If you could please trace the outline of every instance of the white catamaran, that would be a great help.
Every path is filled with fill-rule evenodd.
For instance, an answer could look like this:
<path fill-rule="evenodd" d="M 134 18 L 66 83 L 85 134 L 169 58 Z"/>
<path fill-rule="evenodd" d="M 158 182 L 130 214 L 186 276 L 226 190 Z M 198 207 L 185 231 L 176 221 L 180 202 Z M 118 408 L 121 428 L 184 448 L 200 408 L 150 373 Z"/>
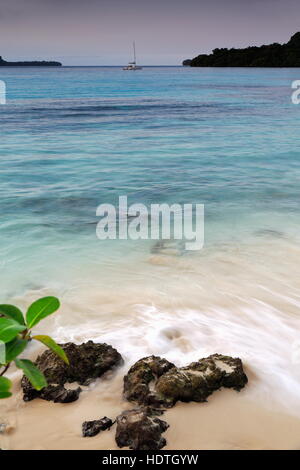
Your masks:
<path fill-rule="evenodd" d="M 142 67 L 137 65 L 136 62 L 136 53 L 135 42 L 133 42 L 133 45 L 134 59 L 131 63 L 130 61 L 127 66 L 123 67 L 123 70 L 142 70 Z"/>

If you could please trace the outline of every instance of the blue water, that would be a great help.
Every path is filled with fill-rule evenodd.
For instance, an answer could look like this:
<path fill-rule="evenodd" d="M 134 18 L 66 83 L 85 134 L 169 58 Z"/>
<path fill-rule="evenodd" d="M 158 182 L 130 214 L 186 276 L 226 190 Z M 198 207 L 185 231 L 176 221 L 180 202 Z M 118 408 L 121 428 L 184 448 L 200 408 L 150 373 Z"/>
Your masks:
<path fill-rule="evenodd" d="M 104 68 L 0 68 L 0 77 L 7 85 L 7 105 L 0 105 L 0 232 L 1 302 L 15 304 L 24 310 L 31 302 L 44 295 L 57 295 L 61 302 L 61 310 L 37 325 L 35 332 L 53 336 L 58 342 L 91 340 L 111 344 L 124 356 L 125 368 L 142 357 L 154 354 L 182 365 L 217 352 L 241 358 L 249 376 L 244 398 L 255 401 L 257 408 L 279 404 L 281 409 L 299 417 L 300 376 L 299 359 L 300 299 L 299 276 L 300 252 L 299 210 L 300 192 L 300 105 L 291 104 L 292 81 L 300 79 L 300 69 L 193 69 L 180 67 L 148 68 L 135 72 Z M 96 207 L 102 203 L 117 204 L 120 195 L 128 195 L 128 203 L 197 203 L 205 205 L 205 244 L 201 251 L 185 251 L 179 242 L 159 245 L 153 240 L 98 240 L 96 236 Z M 124 369 L 120 369 L 119 386 L 100 381 L 97 393 L 109 411 L 113 402 L 119 410 Z M 43 429 L 38 421 L 40 447 L 51 448 L 53 429 Z M 33 341 L 26 357 L 33 358 L 35 353 Z M 25 409 L 19 408 L 20 423 L 29 421 L 21 415 Z M 31 416 L 40 417 L 40 409 Z M 20 434 L 13 433 L 11 442 Z"/>
<path fill-rule="evenodd" d="M 297 236 L 299 228 L 300 164 L 300 107 L 291 103 L 291 82 L 300 78 L 300 69 L 197 69 L 169 67 L 147 68 L 137 72 L 125 72 L 117 68 L 0 68 L 0 79 L 7 83 L 7 104 L 0 107 L 0 215 L 0 250 L 2 297 L 6 300 L 28 289 L 36 287 L 69 285 L 93 272 L 93 277 L 104 270 L 117 276 L 120 261 L 130 264 L 138 257 L 145 260 L 151 250 L 151 242 L 144 241 L 100 242 L 96 237 L 96 207 L 103 202 L 117 203 L 119 195 L 128 195 L 129 203 L 142 202 L 146 204 L 169 202 L 205 204 L 205 251 L 221 243 L 236 244 L 264 233 Z"/>

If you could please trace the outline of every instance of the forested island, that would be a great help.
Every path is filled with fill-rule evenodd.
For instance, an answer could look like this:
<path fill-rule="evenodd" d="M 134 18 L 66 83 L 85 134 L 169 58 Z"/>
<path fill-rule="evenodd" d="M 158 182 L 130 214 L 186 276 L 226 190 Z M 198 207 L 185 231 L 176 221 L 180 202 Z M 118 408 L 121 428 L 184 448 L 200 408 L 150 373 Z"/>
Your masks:
<path fill-rule="evenodd" d="M 273 43 L 269 45 L 256 46 L 252 46 L 242 49 L 215 48 L 211 54 L 201 54 L 192 59 L 188 59 L 183 61 L 182 65 L 194 67 L 300 67 L 300 32 L 296 32 L 286 44 Z"/>
<path fill-rule="evenodd" d="M 61 66 L 63 65 L 59 62 L 53 61 L 23 61 L 13 62 L 5 61 L 0 55 L 0 66 Z"/>

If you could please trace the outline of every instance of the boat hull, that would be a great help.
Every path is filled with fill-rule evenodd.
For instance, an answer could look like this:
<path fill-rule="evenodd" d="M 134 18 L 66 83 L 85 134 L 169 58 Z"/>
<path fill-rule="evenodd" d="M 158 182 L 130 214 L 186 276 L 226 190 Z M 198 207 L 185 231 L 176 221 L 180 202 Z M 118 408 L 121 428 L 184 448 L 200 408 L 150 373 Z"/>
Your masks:
<path fill-rule="evenodd" d="M 129 70 L 131 71 L 142 70 L 142 67 L 138 66 L 133 66 L 135 67 L 127 66 L 129 67 L 124 67 L 123 70 Z"/>

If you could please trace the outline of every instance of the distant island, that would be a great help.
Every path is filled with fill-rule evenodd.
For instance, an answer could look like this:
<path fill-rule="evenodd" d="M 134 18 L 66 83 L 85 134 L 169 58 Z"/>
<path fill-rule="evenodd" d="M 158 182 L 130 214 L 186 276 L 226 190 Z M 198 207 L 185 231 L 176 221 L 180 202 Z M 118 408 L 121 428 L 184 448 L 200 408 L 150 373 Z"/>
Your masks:
<path fill-rule="evenodd" d="M 213 50 L 212 54 L 201 54 L 192 59 L 183 60 L 182 65 L 194 67 L 300 67 L 300 32 L 296 32 L 286 44 L 273 43 L 269 45 L 255 46 L 251 46 L 243 49 L 227 48 L 217 48 Z"/>
<path fill-rule="evenodd" d="M 13 62 L 5 61 L 0 55 L 0 66 L 61 66 L 63 65 L 59 62 L 53 61 L 25 61 Z"/>

